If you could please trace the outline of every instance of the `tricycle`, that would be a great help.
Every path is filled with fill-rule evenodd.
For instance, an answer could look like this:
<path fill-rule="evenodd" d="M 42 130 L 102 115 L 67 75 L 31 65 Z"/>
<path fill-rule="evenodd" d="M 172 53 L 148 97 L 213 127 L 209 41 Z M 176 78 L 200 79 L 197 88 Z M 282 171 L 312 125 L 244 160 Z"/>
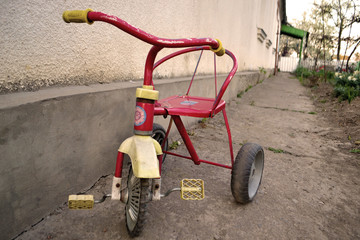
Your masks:
<path fill-rule="evenodd" d="M 64 11 L 63 16 L 64 22 L 86 23 L 91 24 L 97 21 L 108 23 L 152 46 L 147 56 L 143 84 L 142 88 L 137 88 L 135 94 L 136 100 L 134 124 L 134 135 L 126 139 L 119 147 L 112 184 L 111 194 L 106 194 L 101 200 L 95 201 L 93 195 L 69 195 L 69 209 L 92 209 L 95 203 L 103 202 L 107 197 L 125 203 L 125 221 L 128 232 L 131 237 L 138 236 L 143 229 L 146 216 L 146 206 L 151 201 L 157 201 L 176 191 L 180 191 L 181 198 L 185 200 L 202 200 L 205 196 L 203 179 L 182 179 L 181 187 L 171 189 L 162 194 L 161 184 L 162 174 L 161 169 L 166 156 L 170 155 L 186 159 L 192 160 L 195 165 L 206 164 L 229 169 L 231 173 L 231 188 L 232 194 L 236 201 L 244 204 L 252 201 L 257 193 L 261 182 L 264 166 L 264 151 L 260 145 L 253 143 L 245 143 L 234 158 L 232 139 L 227 115 L 225 110 L 226 102 L 222 99 L 227 88 L 236 73 L 238 64 L 236 58 L 232 52 L 224 48 L 220 40 L 209 38 L 194 38 L 172 39 L 159 38 L 129 24 L 118 17 L 88 9 L 82 10 Z M 227 131 L 230 154 L 230 161 L 228 165 L 202 159 L 198 155 L 191 140 L 182 120 L 183 116 L 207 119 L 212 118 L 221 112 L 223 116 Z M 164 99 L 159 99 L 159 92 L 155 89 L 153 79 L 153 71 L 163 63 L 177 56 L 196 51 L 200 51 L 200 56 L 186 94 L 173 95 Z M 214 98 L 191 96 L 189 94 L 201 56 L 204 51 L 212 51 L 214 55 L 214 66 L 215 94 Z M 168 136 L 174 122 L 190 156 L 181 155 L 168 149 Z M 225 55 L 231 58 L 233 64 L 230 71 L 219 90 L 217 88 L 216 58 Z M 124 158 L 125 154 L 130 157 L 131 163 L 126 186 L 122 188 L 122 177 Z M 166 131 L 161 125 L 154 123 L 154 116 L 171 117 Z M 180 49 L 155 62 L 157 54 L 164 48 Z"/>

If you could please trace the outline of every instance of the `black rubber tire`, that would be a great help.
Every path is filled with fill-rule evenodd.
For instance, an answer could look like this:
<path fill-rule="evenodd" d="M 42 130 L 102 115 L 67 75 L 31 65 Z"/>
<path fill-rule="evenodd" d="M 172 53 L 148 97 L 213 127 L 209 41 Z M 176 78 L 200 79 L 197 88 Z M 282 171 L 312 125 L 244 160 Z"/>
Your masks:
<path fill-rule="evenodd" d="M 147 214 L 146 209 L 147 211 L 147 204 L 151 198 L 151 190 L 150 192 L 151 182 L 150 184 L 151 179 L 140 179 L 133 175 L 132 167 L 130 168 L 128 179 L 128 199 L 125 205 L 125 219 L 127 230 L 131 238 L 132 237 L 136 237 L 140 235 L 144 227 L 146 220 Z"/>
<path fill-rule="evenodd" d="M 165 137 L 166 133 L 165 129 L 159 124 L 155 123 L 153 125 L 153 131 L 152 138 L 154 138 L 161 146 Z M 165 143 L 163 151 L 167 151 L 168 149 L 168 138 Z M 166 155 L 167 154 L 163 153 L 162 163 L 164 163 L 166 156 Z"/>
<path fill-rule="evenodd" d="M 264 166 L 264 153 L 263 149 L 260 145 L 253 143 L 245 143 L 241 148 L 237 155 L 232 169 L 231 184 L 231 188 L 232 194 L 236 201 L 240 203 L 244 204 L 248 203 L 252 201 L 256 195 L 259 187 L 261 183 Z"/>

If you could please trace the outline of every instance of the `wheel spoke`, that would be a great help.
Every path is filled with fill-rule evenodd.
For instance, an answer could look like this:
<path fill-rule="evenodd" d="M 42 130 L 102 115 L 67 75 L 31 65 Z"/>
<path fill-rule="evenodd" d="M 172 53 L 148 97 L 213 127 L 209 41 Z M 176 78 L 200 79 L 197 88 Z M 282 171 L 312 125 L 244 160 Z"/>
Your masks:
<path fill-rule="evenodd" d="M 126 205 L 126 210 L 128 218 L 127 219 L 127 224 L 130 230 L 132 230 L 136 225 L 138 218 L 139 211 L 140 207 L 141 184 L 140 179 L 134 176 L 132 172 L 130 173 L 128 182 L 129 196 L 128 202 Z"/>
<path fill-rule="evenodd" d="M 144 225 L 145 217 L 146 205 L 147 203 L 142 201 L 145 197 L 150 191 L 150 184 L 149 179 L 141 179 L 136 177 L 133 172 L 131 167 L 129 174 L 127 183 L 128 191 L 128 198 L 127 202 L 125 206 L 125 219 L 127 228 L 129 233 L 131 237 L 135 237 L 139 235 Z"/>
<path fill-rule="evenodd" d="M 136 202 L 132 201 L 130 204 L 130 212 L 129 210 L 130 216 L 134 222 L 137 220 L 138 214 L 139 209 L 138 202 Z"/>

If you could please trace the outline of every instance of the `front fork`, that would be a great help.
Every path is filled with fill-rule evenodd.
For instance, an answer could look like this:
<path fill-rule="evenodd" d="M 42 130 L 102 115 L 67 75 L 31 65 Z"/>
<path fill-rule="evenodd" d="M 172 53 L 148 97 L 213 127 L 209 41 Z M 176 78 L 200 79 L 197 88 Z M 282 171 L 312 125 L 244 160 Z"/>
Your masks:
<path fill-rule="evenodd" d="M 122 202 L 126 202 L 127 200 L 127 191 L 121 189 L 122 171 L 124 155 L 124 153 L 120 152 L 118 152 L 118 157 L 117 157 L 115 174 L 113 178 L 112 187 L 111 199 L 114 200 L 121 200 Z M 152 200 L 160 200 L 161 196 L 161 178 L 155 178 L 157 179 L 153 179 L 152 192 Z M 162 155 L 158 155 L 159 165 L 159 170 L 161 176 L 161 171 Z"/>
<path fill-rule="evenodd" d="M 123 142 L 119 149 L 116 163 L 116 167 L 112 185 L 112 193 L 111 195 L 113 200 L 123 200 L 124 194 L 121 193 L 121 184 L 124 154 L 124 153 L 128 153 L 132 162 L 133 171 L 138 178 L 154 178 L 153 191 L 153 199 L 156 200 L 160 199 L 160 192 L 161 182 L 160 178 L 162 158 L 162 152 L 157 143 L 147 140 L 151 138 L 153 125 L 154 113 L 154 106 L 155 102 L 158 98 L 158 91 L 154 91 L 153 86 L 145 85 L 143 87 L 136 90 L 136 103 L 134 127 L 134 134 L 136 135 Z M 146 143 L 146 146 L 139 146 L 139 142 Z M 157 158 L 158 162 L 153 160 Z M 159 169 L 154 171 L 155 168 Z"/>
<path fill-rule="evenodd" d="M 112 185 L 111 199 L 114 200 L 120 200 L 121 196 L 121 187 L 122 171 L 124 155 L 124 153 L 118 152 L 118 156 L 117 157 L 115 174 L 114 175 Z"/>

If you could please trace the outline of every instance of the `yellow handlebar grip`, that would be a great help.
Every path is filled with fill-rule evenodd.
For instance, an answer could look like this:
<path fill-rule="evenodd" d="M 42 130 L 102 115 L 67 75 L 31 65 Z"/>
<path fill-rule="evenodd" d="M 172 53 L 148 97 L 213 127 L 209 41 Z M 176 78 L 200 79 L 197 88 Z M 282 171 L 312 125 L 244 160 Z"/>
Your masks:
<path fill-rule="evenodd" d="M 213 49 L 210 45 L 211 52 L 212 51 L 218 56 L 223 56 L 225 53 L 225 48 L 223 48 L 221 41 L 218 39 L 215 40 L 219 43 L 219 47 L 217 49 Z"/>
<path fill-rule="evenodd" d="M 76 10 L 64 11 L 63 14 L 63 20 L 67 23 L 73 22 L 78 23 L 85 23 L 92 24 L 93 22 L 88 20 L 88 16 L 87 18 L 88 12 L 94 11 L 91 9 L 87 9 L 85 10 Z"/>

